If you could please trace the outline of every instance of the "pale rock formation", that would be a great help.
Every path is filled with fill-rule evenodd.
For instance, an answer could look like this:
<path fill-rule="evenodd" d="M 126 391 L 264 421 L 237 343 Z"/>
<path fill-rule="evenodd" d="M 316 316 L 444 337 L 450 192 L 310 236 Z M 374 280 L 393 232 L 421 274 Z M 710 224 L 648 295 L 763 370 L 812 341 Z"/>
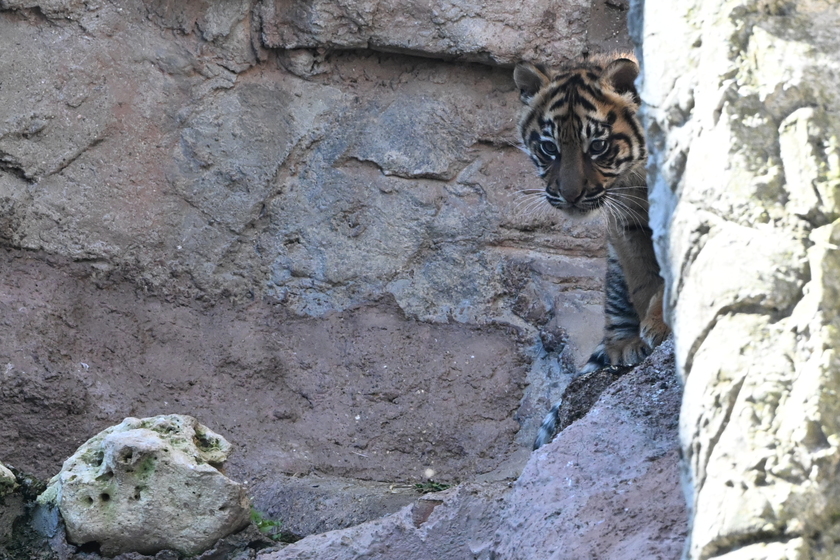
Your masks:
<path fill-rule="evenodd" d="M 188 416 L 167 415 L 143 419 L 129 418 L 91 438 L 67 461 L 38 500 L 43 505 L 56 505 L 65 523 L 68 541 L 78 545 L 93 542 L 99 543 L 101 552 L 109 557 L 124 552 L 154 554 L 162 550 L 174 550 L 184 554 L 197 554 L 209 548 L 219 539 L 246 526 L 250 520 L 250 505 L 244 487 L 226 477 L 219 469 L 226 460 L 230 450 L 229 442 Z"/>
<path fill-rule="evenodd" d="M 16 485 L 16 479 L 13 473 L 4 464 L 0 463 L 0 497 L 12 491 Z"/>
<path fill-rule="evenodd" d="M 694 518 L 687 558 L 740 560 L 777 558 L 826 559 L 840 557 L 840 424 L 838 331 L 840 179 L 840 7 L 836 2 L 809 1 L 698 0 L 682 3 L 649 0 L 635 3 L 632 28 L 643 47 L 642 100 L 651 149 L 652 216 L 658 253 L 667 285 L 667 316 L 676 333 L 677 364 L 686 386 L 681 422 L 686 488 Z"/>
<path fill-rule="evenodd" d="M 0 462 L 0 543 L 4 541 L 11 533 L 16 520 L 24 511 L 22 498 L 15 491 L 18 487 L 14 474 L 4 465 Z"/>

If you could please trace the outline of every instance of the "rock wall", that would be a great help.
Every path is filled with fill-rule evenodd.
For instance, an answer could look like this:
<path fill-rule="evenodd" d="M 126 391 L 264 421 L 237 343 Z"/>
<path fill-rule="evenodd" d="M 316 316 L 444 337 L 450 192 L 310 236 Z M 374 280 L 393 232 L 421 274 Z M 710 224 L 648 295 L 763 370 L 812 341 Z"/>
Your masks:
<path fill-rule="evenodd" d="M 598 278 L 590 259 L 602 251 L 596 230 L 515 211 L 518 190 L 538 184 L 513 145 L 518 110 L 508 69 L 384 54 L 378 51 L 399 51 L 447 59 L 484 57 L 509 63 L 523 56 L 556 60 L 585 51 L 588 4 L 571 2 L 553 12 L 530 2 L 523 6 L 515 27 L 500 15 L 478 18 L 476 6 L 405 4 L 388 15 L 375 3 L 213 2 L 172 3 L 135 1 L 116 8 L 106 2 L 4 3 L 0 147 L 2 166 L 3 239 L 10 246 L 59 254 L 94 263 L 102 275 L 126 270 L 133 281 L 167 297 L 275 301 L 299 315 L 317 317 L 391 295 L 410 317 L 436 322 L 484 323 L 507 315 L 503 268 L 534 261 L 528 251 L 551 252 L 541 260 L 563 268 L 558 277 Z"/>
<path fill-rule="evenodd" d="M 840 162 L 840 11 L 836 2 L 809 1 L 697 0 L 681 3 L 647 0 L 634 4 L 631 28 L 643 50 L 643 100 L 651 150 L 650 173 L 652 209 L 657 249 L 667 284 L 667 316 L 676 333 L 677 364 L 686 384 L 681 419 L 686 491 L 693 509 L 692 534 L 686 557 L 696 559 L 840 558 L 840 481 L 836 476 L 840 458 L 840 404 L 838 400 L 838 266 Z"/>
<path fill-rule="evenodd" d="M 46 478 L 91 434 L 131 416 L 189 413 L 221 431 L 241 452 L 230 460 L 230 475 L 260 485 L 274 473 L 322 473 L 378 480 L 417 480 L 430 468 L 441 481 L 516 474 L 525 462 L 538 420 L 560 388 L 562 367 L 583 358 L 599 337 L 604 246 L 599 221 L 569 221 L 557 213 L 538 211 L 522 190 L 541 187 L 527 158 L 518 152 L 515 128 L 519 107 L 509 65 L 519 57 L 554 62 L 589 51 L 627 48 L 623 2 L 574 0 L 549 6 L 535 0 L 519 3 L 514 15 L 506 2 L 316 2 L 236 0 L 202 1 L 7 0 L 0 2 L 0 356 L 2 368 L 0 458 Z"/>

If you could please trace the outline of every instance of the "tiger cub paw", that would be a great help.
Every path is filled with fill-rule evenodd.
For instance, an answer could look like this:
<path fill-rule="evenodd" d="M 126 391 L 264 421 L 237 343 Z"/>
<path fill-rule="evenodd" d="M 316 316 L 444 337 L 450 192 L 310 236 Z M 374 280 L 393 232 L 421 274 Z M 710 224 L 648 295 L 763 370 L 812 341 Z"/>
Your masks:
<path fill-rule="evenodd" d="M 664 341 L 671 331 L 670 327 L 665 323 L 663 315 L 663 290 L 661 289 L 651 300 L 646 315 L 640 325 L 640 333 L 641 337 L 650 348 L 654 348 Z"/>
<path fill-rule="evenodd" d="M 635 336 L 636 337 L 627 338 L 616 341 L 612 341 L 607 344 L 606 351 L 609 356 L 610 365 L 621 366 L 633 366 L 641 362 L 651 353 L 652 349 L 642 338 Z"/>

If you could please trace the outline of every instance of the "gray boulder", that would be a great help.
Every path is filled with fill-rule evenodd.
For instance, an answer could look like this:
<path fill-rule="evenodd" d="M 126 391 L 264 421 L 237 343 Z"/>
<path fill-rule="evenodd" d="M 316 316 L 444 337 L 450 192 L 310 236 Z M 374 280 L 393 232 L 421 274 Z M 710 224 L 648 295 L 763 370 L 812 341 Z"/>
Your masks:
<path fill-rule="evenodd" d="M 516 482 L 466 483 L 439 493 L 431 493 L 391 515 L 347 528 L 308 536 L 284 548 L 258 552 L 257 560 L 355 560 L 360 558 L 383 560 L 528 560 L 539 559 L 660 560 L 677 558 L 684 544 L 687 527 L 685 501 L 679 486 L 678 420 L 682 389 L 674 370 L 673 345 L 669 339 L 640 366 L 608 387 L 588 413 L 559 433 L 555 440 L 532 454 Z"/>
<path fill-rule="evenodd" d="M 188 415 L 163 415 L 144 419 L 129 418 L 91 438 L 69 458 L 38 500 L 43 505 L 56 505 L 65 521 L 68 542 L 80 545 L 91 542 L 99 543 L 102 554 L 109 556 L 132 551 L 152 555 L 166 548 L 186 554 L 197 554 L 209 548 L 219 539 L 245 527 L 250 520 L 250 504 L 243 487 L 225 476 L 219 469 L 229 454 L 231 444 Z"/>

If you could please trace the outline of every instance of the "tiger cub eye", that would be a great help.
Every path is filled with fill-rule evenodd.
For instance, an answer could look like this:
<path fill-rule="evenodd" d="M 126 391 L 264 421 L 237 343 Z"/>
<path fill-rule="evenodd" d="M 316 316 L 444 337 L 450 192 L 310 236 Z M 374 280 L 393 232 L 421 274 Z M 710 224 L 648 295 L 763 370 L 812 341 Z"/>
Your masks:
<path fill-rule="evenodd" d="M 548 140 L 542 140 L 539 145 L 539 149 L 542 154 L 550 158 L 556 157 L 558 153 L 557 145 L 552 141 Z"/>
<path fill-rule="evenodd" d="M 607 141 L 603 139 L 595 139 L 590 142 L 589 147 L 589 153 L 593 155 L 599 155 L 605 152 L 609 145 Z"/>

